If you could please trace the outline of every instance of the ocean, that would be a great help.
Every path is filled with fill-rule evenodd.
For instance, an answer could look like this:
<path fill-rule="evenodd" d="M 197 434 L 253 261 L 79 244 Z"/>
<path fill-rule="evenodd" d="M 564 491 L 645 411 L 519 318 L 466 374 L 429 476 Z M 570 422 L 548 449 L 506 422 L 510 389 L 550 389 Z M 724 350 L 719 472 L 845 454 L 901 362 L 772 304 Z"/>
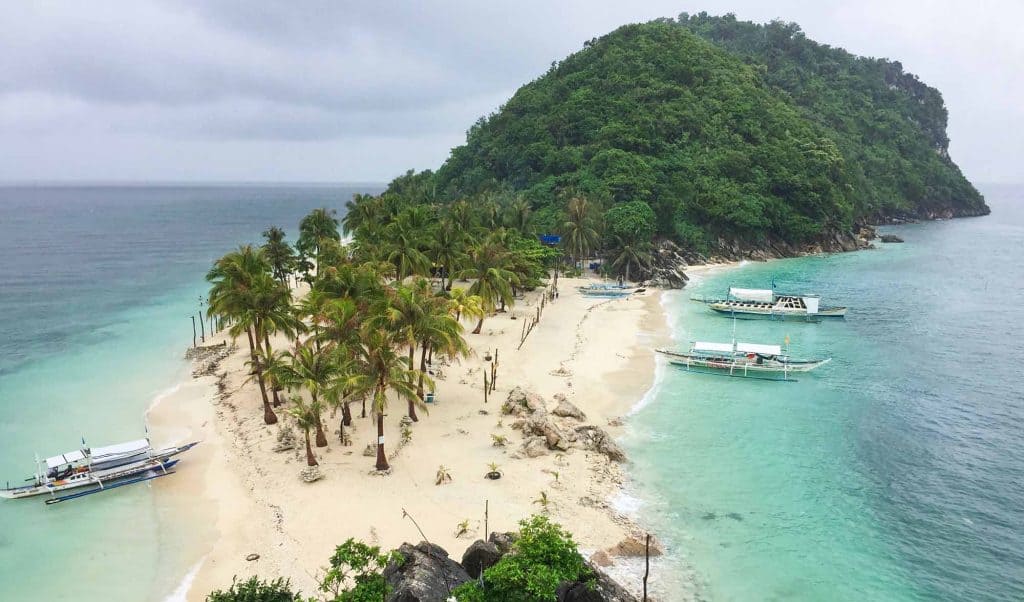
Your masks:
<path fill-rule="evenodd" d="M 90 445 L 102 445 L 145 436 L 144 412 L 156 399 L 190 376 L 182 354 L 192 343 L 192 317 L 200 313 L 200 297 L 206 294 L 205 274 L 214 259 L 246 242 L 261 243 L 260 233 L 272 224 L 284 228 L 294 243 L 300 218 L 320 205 L 340 210 L 353 193 L 378 193 L 380 185 L 46 186 L 0 187 L 0 358 L 0 480 L 15 484 L 33 473 L 35 453 L 42 457 L 78 448 L 83 437 Z M 47 507 L 38 499 L 0 502 L 0 600 L 162 600 L 175 589 L 195 559 L 185 557 L 186 541 L 203 535 L 209 524 L 181 530 L 155 498 L 156 482 Z M 170 478 L 187 478 L 187 456 L 183 456 L 181 473 Z"/>
<path fill-rule="evenodd" d="M 748 264 L 699 276 L 685 290 L 668 294 L 663 302 L 676 346 L 687 347 L 692 340 L 730 341 L 734 333 L 739 341 L 782 344 L 788 335 L 793 356 L 834 358 L 831 363 L 795 382 L 771 382 L 685 373 L 670 365 L 660 365 L 656 384 L 634 416 L 626 443 L 632 462 L 632 494 L 644 501 L 638 515 L 670 547 L 658 577 L 672 600 L 696 593 L 714 601 L 789 600 L 981 601 L 1024 600 L 1024 291 L 1024 187 L 992 186 L 983 189 L 994 213 L 987 217 L 883 227 L 907 241 L 860 252 Z M 821 293 L 823 302 L 851 307 L 846 320 L 805 323 L 731 320 L 714 314 L 689 297 L 723 295 L 730 286 L 769 288 L 773 279 L 780 289 Z"/>

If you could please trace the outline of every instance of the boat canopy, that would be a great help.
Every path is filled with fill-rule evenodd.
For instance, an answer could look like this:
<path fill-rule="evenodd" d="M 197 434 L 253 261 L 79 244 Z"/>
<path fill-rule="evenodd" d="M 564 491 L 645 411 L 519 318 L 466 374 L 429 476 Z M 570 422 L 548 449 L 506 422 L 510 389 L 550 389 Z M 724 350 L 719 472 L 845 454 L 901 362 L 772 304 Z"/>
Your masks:
<path fill-rule="evenodd" d="M 736 347 L 737 351 L 745 353 L 753 353 L 765 355 L 781 355 L 782 351 L 781 346 L 775 345 L 768 345 L 748 343 L 738 343 Z"/>
<path fill-rule="evenodd" d="M 730 343 L 725 343 L 703 342 L 698 341 L 694 343 L 693 348 L 694 351 L 723 352 L 733 352 L 733 345 Z"/>
<path fill-rule="evenodd" d="M 819 311 L 819 297 L 803 297 L 803 301 L 806 307 L 808 314 L 817 314 Z"/>
<path fill-rule="evenodd" d="M 150 449 L 150 442 L 146 439 L 140 439 L 123 443 L 107 446 L 91 448 L 90 453 L 93 461 L 101 461 L 107 458 L 129 455 L 133 455 L 145 452 Z"/>
<path fill-rule="evenodd" d="M 747 301 L 770 302 L 774 299 L 774 291 L 765 289 L 748 289 L 732 287 L 728 290 L 731 297 L 741 300 Z"/>
<path fill-rule="evenodd" d="M 48 469 L 52 469 L 66 464 L 70 464 L 84 459 L 85 455 L 82 451 L 76 450 L 56 456 L 48 458 L 45 461 Z"/>

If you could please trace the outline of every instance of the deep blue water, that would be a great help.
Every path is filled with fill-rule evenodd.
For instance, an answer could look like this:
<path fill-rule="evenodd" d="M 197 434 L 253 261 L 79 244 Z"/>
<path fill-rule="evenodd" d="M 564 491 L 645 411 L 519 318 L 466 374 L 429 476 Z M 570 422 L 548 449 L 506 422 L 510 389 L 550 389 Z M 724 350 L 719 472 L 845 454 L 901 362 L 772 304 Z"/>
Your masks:
<path fill-rule="evenodd" d="M 637 413 L 628 443 L 635 461 L 637 490 L 650 501 L 641 511 L 647 521 L 672 543 L 676 575 L 664 576 L 674 592 L 696 589 L 712 600 L 1024 600 L 1024 320 L 1024 187 L 993 187 L 985 191 L 993 209 L 992 216 L 886 228 L 907 240 L 868 251 L 747 265 L 703 277 L 665 302 L 680 348 L 695 340 L 730 341 L 734 322 L 714 314 L 689 296 L 722 294 L 731 285 L 767 289 L 774 277 L 780 288 L 819 292 L 825 301 L 852 307 L 846 320 L 816 324 L 736 321 L 738 340 L 781 344 L 788 334 L 796 356 L 832 356 L 834 362 L 792 384 L 688 374 L 666 365 L 651 402 Z M 685 568 L 695 572 L 697 584 L 681 577 Z"/>
<path fill-rule="evenodd" d="M 204 277 L 213 260 L 245 242 L 261 243 L 260 233 L 272 224 L 284 228 L 293 243 L 300 218 L 317 206 L 342 209 L 354 192 L 380 192 L 380 186 L 176 186 L 0 187 L 0 448 L 0 481 L 16 482 L 33 471 L 33 454 L 47 455 L 76 448 L 84 435 L 93 446 L 143 436 L 143 413 L 157 395 L 188 376 L 182 352 L 192 343 L 191 316 L 200 313 L 199 297 L 207 292 Z M 147 486 L 119 489 L 117 495 L 93 496 L 49 508 L 37 499 L 0 503 L 0 600 L 36 600 L 43 584 L 47 600 L 156 600 L 171 590 L 194 559 L 183 557 L 184 540 L 201 536 L 210 525 L 196 525 L 190 534 L 168 529 L 165 514 Z M 131 578 L 116 578 L 110 567 L 125 571 Z M 181 465 L 184 478 L 187 455 Z"/>

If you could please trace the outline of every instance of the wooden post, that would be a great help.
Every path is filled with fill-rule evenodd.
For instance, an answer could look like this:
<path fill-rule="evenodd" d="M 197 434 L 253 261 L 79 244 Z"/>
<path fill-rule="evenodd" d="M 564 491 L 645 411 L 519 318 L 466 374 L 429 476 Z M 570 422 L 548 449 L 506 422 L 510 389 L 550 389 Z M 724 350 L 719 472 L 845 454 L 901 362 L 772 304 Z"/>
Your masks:
<path fill-rule="evenodd" d="M 201 331 L 200 332 L 201 342 L 205 342 L 205 325 L 204 321 L 202 317 L 202 306 L 200 303 L 200 307 L 199 322 Z"/>
<path fill-rule="evenodd" d="M 484 372 L 484 404 L 488 403 L 488 386 L 489 388 L 488 378 L 486 370 Z"/>
<path fill-rule="evenodd" d="M 496 389 L 496 376 L 499 359 L 498 349 L 496 347 L 494 355 L 494 360 L 492 365 L 491 380 L 491 388 L 492 392 Z"/>
<path fill-rule="evenodd" d="M 489 533 L 488 534 L 489 528 L 489 500 L 485 500 L 485 528 L 484 535 L 485 541 L 488 537 Z"/>
<path fill-rule="evenodd" d="M 189 317 L 191 317 L 193 329 L 193 346 L 195 349 L 196 345 L 196 329 L 195 316 L 193 315 Z"/>
<path fill-rule="evenodd" d="M 650 534 L 646 533 L 645 552 L 645 571 L 643 579 L 643 602 L 647 602 L 647 587 L 649 572 L 650 544 Z"/>
<path fill-rule="evenodd" d="M 523 320 L 523 326 L 521 335 L 521 339 L 520 346 L 525 339 L 527 322 L 526 320 Z"/>

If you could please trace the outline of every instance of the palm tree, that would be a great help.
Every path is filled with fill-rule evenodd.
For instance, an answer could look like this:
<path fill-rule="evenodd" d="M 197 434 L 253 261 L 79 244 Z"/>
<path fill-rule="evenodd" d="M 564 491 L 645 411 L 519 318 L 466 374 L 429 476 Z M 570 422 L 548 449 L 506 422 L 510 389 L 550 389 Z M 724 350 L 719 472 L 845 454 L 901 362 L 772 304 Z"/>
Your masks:
<path fill-rule="evenodd" d="M 429 284 L 424 278 L 418 278 L 408 286 L 398 284 L 377 307 L 371 320 L 381 327 L 389 330 L 394 335 L 396 344 L 406 345 L 408 349 L 407 365 L 410 370 L 414 370 L 414 356 L 416 347 L 426 325 L 430 299 Z M 414 402 L 410 400 L 408 406 L 408 416 L 414 421 L 418 421 Z"/>
<path fill-rule="evenodd" d="M 267 241 L 262 247 L 265 257 L 271 266 L 274 277 L 287 285 L 288 277 L 295 268 L 297 259 L 293 250 L 285 241 L 285 232 L 277 226 L 272 226 L 261 234 Z"/>
<path fill-rule="evenodd" d="M 260 307 L 264 300 L 257 291 L 266 291 L 271 268 L 261 250 L 245 245 L 217 260 L 205 277 L 211 284 L 209 295 L 208 314 L 231 322 L 229 333 L 235 339 L 244 331 L 248 339 L 250 350 L 250 362 L 260 388 L 264 409 L 264 420 L 267 425 L 277 423 L 277 416 L 273 411 L 268 398 L 258 355 L 261 350 Z"/>
<path fill-rule="evenodd" d="M 451 358 L 460 357 L 467 357 L 470 353 L 470 349 L 463 336 L 463 327 L 450 313 L 447 301 L 440 297 L 434 296 L 428 298 L 426 302 L 426 310 L 417 330 L 417 338 L 421 348 L 420 367 L 420 374 L 417 389 L 418 398 L 424 399 L 424 383 L 427 376 L 427 356 L 429 351 L 432 359 L 434 353 Z"/>
<path fill-rule="evenodd" d="M 288 410 L 289 414 L 294 417 L 299 427 L 303 429 L 304 435 L 307 460 L 307 466 L 317 466 L 318 462 L 313 452 L 310 442 L 310 429 L 320 424 L 319 413 L 319 409 L 312 404 L 307 404 L 300 398 L 295 398 L 292 402 L 291 406 Z"/>
<path fill-rule="evenodd" d="M 445 218 L 441 220 L 428 245 L 428 255 L 435 265 L 440 269 L 442 290 L 446 290 L 451 287 L 450 277 L 460 269 L 466 256 L 464 251 L 467 235 L 457 229 L 456 225 L 449 219 Z M 446 285 L 446 277 L 450 279 Z"/>
<path fill-rule="evenodd" d="M 314 257 L 316 264 L 316 276 L 319 276 L 320 265 L 321 239 L 339 240 L 338 221 L 335 217 L 336 211 L 325 208 L 317 208 L 303 218 L 300 223 L 300 233 L 296 245 L 302 255 Z"/>
<path fill-rule="evenodd" d="M 510 256 L 502 246 L 491 243 L 484 243 L 471 250 L 466 268 L 459 273 L 459 277 L 476 279 L 469 288 L 469 293 L 480 297 L 485 312 L 494 312 L 498 303 L 511 305 L 514 301 L 512 287 L 519 284 L 519 278 L 509 269 Z M 480 334 L 484 319 L 482 315 L 472 334 Z"/>
<path fill-rule="evenodd" d="M 531 225 L 532 215 L 531 205 L 524 197 L 517 197 L 509 206 L 506 211 L 506 217 L 505 221 L 507 226 L 517 231 L 524 237 L 532 237 Z"/>
<path fill-rule="evenodd" d="M 346 213 L 341 222 L 345 234 L 355 235 L 364 227 L 381 221 L 381 204 L 378 198 L 371 195 L 354 194 L 352 200 L 346 202 Z"/>
<path fill-rule="evenodd" d="M 431 265 L 430 260 L 423 251 L 426 246 L 431 221 L 425 207 L 414 207 L 401 212 L 394 221 L 385 228 L 387 260 L 395 266 L 399 283 L 410 275 L 425 275 L 429 273 Z"/>
<path fill-rule="evenodd" d="M 592 213 L 592 208 L 586 198 L 577 196 L 570 199 L 567 206 L 566 220 L 562 226 L 562 233 L 565 239 L 564 243 L 575 268 L 579 260 L 589 255 L 598 242 L 599 236 L 594 224 L 595 219 Z"/>
<path fill-rule="evenodd" d="M 626 281 L 630 281 L 631 266 L 636 266 L 641 269 L 650 267 L 653 260 L 651 252 L 651 243 L 644 241 L 625 241 L 621 237 L 615 236 L 616 249 L 613 253 L 613 259 L 611 263 L 611 267 L 621 274 L 624 268 L 624 276 Z"/>
<path fill-rule="evenodd" d="M 381 471 L 389 469 L 384 444 L 384 419 L 387 408 L 387 396 L 389 392 L 394 393 L 399 398 L 418 404 L 422 404 L 417 395 L 416 388 L 417 372 L 408 368 L 407 360 L 395 351 L 394 344 L 404 342 L 396 339 L 393 334 L 371 322 L 367 322 L 361 330 L 359 343 L 352 348 L 353 354 L 362 367 L 360 371 L 351 375 L 346 382 L 347 387 L 353 397 L 363 395 L 372 398 L 372 410 L 377 422 L 378 440 L 377 448 L 376 469 Z M 433 386 L 432 380 L 427 378 L 428 386 Z"/>
<path fill-rule="evenodd" d="M 483 301 L 479 296 L 470 294 L 467 289 L 461 288 L 454 288 L 446 293 L 447 302 L 449 314 L 453 316 L 456 321 L 460 321 L 463 316 L 470 318 L 482 318 L 485 314 L 483 306 Z"/>
<path fill-rule="evenodd" d="M 281 383 L 290 390 L 304 389 L 310 393 L 311 401 L 309 405 L 316 414 L 316 447 L 323 447 L 328 444 L 320 414 L 321 406 L 320 394 L 332 385 L 332 381 L 339 375 L 339 367 L 331 353 L 318 353 L 308 341 L 304 344 L 298 345 L 294 351 L 283 352 L 283 361 L 278 366 L 278 370 L 274 376 L 274 380 Z"/>

